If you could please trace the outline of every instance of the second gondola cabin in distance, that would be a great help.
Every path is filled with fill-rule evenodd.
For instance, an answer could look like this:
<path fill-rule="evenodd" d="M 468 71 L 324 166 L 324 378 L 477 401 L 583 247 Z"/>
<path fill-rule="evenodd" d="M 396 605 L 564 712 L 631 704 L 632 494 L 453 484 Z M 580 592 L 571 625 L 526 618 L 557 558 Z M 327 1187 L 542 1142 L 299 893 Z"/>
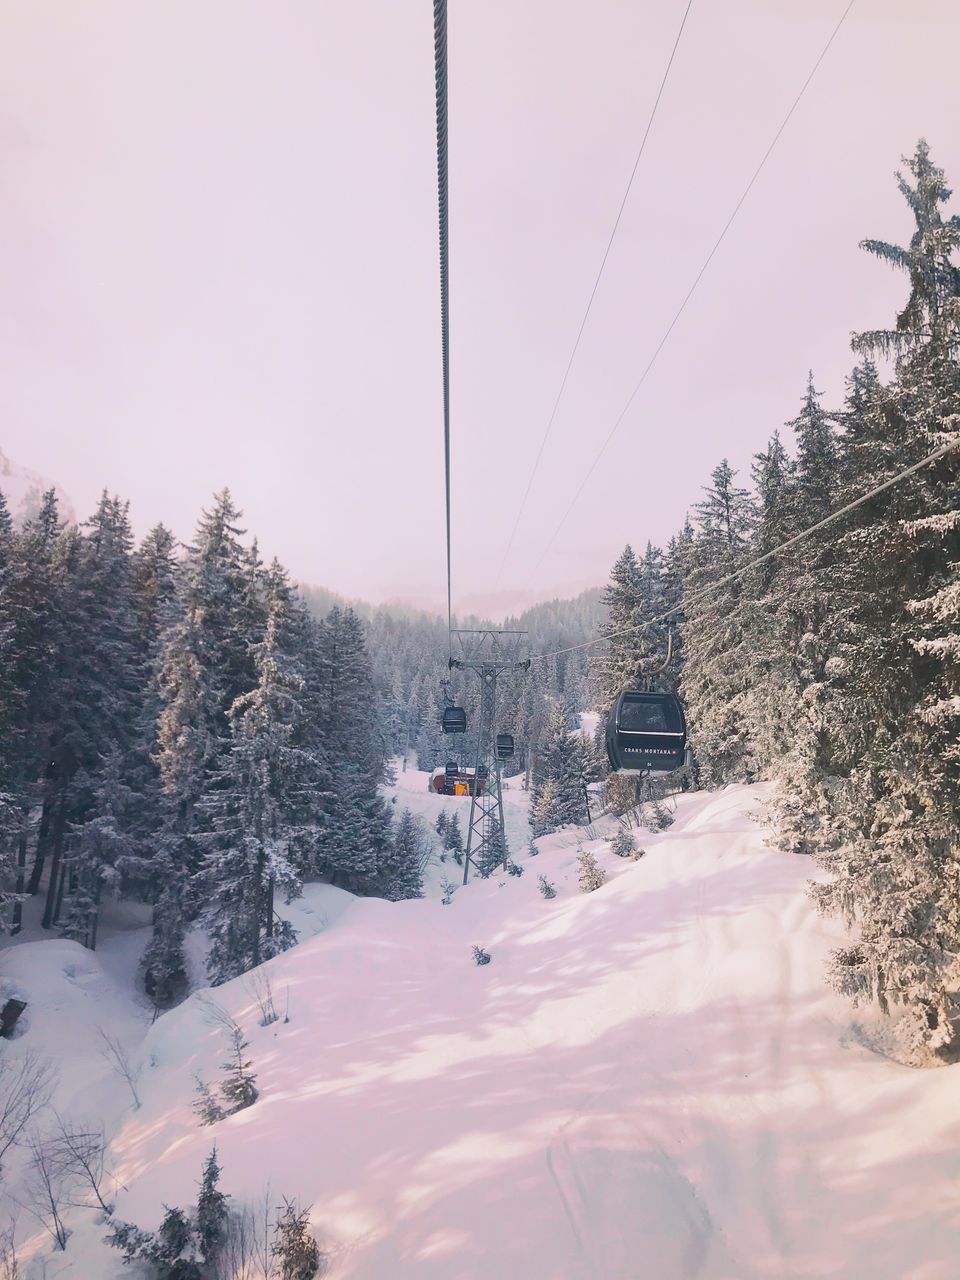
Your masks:
<path fill-rule="evenodd" d="M 681 703 L 675 694 L 627 690 L 620 693 L 608 716 L 606 728 L 606 749 L 611 766 L 616 772 L 639 775 L 651 772 L 669 772 L 687 764 L 686 723 Z"/>

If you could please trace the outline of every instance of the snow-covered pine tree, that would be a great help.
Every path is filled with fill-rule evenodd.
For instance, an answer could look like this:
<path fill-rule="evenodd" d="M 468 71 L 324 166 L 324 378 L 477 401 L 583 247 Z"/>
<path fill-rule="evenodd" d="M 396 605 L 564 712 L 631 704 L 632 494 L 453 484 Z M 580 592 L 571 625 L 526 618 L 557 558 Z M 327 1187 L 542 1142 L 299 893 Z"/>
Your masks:
<path fill-rule="evenodd" d="M 286 1199 L 277 1219 L 272 1254 L 277 1263 L 276 1280 L 312 1280 L 319 1273 L 322 1260 L 318 1244 L 309 1231 L 309 1209 L 299 1210 L 290 1200 Z"/>
<path fill-rule="evenodd" d="M 58 708 L 49 746 L 58 794 L 55 806 L 50 867 L 42 925 L 48 929 L 57 922 L 67 882 L 61 867 L 71 823 L 82 822 L 94 807 L 98 772 L 115 749 L 124 762 L 135 738 L 139 689 L 143 676 L 137 655 L 131 557 L 133 540 L 126 503 L 104 493 L 93 516 L 81 528 L 65 530 L 59 545 L 62 586 L 59 608 L 53 692 Z"/>
<path fill-rule="evenodd" d="M 139 856 L 134 815 L 140 798 L 124 781 L 121 755 L 117 747 L 110 747 L 93 792 L 86 820 L 75 826 L 69 841 L 67 859 L 70 891 L 65 903 L 59 926 L 61 934 L 92 949 L 96 948 L 99 913 L 103 896 L 120 897 L 125 861 Z"/>
<path fill-rule="evenodd" d="M 685 663 L 682 688 L 690 712 L 692 745 L 705 780 L 711 785 L 750 779 L 754 772 L 749 739 L 747 655 L 744 634 L 741 584 L 737 581 L 686 604 L 683 637 Z M 754 509 L 748 492 L 735 484 L 736 474 L 725 459 L 712 472 L 712 485 L 705 488 L 706 499 L 698 505 L 698 532 L 690 554 L 690 567 L 683 587 L 688 600 L 692 593 L 720 579 L 747 562 Z"/>
<path fill-rule="evenodd" d="M 302 633 L 291 589 L 280 566 L 274 561 L 266 580 L 266 625 L 262 641 L 252 647 L 256 687 L 237 698 L 228 713 L 234 741 L 221 769 L 214 773 L 200 806 L 211 820 L 210 833 L 202 838 L 207 851 L 203 872 L 212 942 L 208 966 L 213 982 L 221 982 L 243 972 L 291 945 L 296 938 L 290 926 L 276 916 L 275 895 L 280 892 L 289 900 L 301 892 L 303 873 L 313 867 L 317 821 L 315 802 L 322 773 L 314 753 L 302 745 L 304 677 L 296 642 Z"/>
<path fill-rule="evenodd" d="M 829 673 L 834 777 L 820 799 L 827 847 L 819 859 L 834 876 L 813 890 L 819 906 L 857 925 L 857 938 L 834 954 L 832 975 L 839 989 L 856 998 L 874 998 L 883 1010 L 902 1005 L 913 1046 L 946 1055 L 956 1051 L 958 1037 L 953 978 L 960 941 L 958 854 L 960 847 L 960 757 L 957 747 L 960 695 L 957 667 L 960 451 L 954 450 L 853 515 L 835 550 L 842 569 L 832 626 L 842 643 Z M 897 180 L 916 222 L 909 247 L 866 240 L 863 247 L 908 276 L 911 291 L 894 329 L 861 334 L 854 341 L 859 351 L 894 357 L 895 377 L 885 389 L 873 385 L 856 406 L 856 430 L 848 429 L 853 456 L 840 467 L 845 478 L 857 471 L 862 491 L 958 436 L 960 424 L 960 273 L 951 260 L 960 246 L 960 216 L 943 216 L 949 191 L 923 140 Z"/>
<path fill-rule="evenodd" d="M 55 735 L 58 710 L 56 679 L 60 599 L 62 592 L 61 526 L 54 491 L 44 493 L 39 510 L 8 542 L 9 563 L 4 586 L 4 615 L 12 628 L 11 661 L 4 672 L 12 714 L 0 742 L 5 791 L 14 809 L 5 828 L 8 844 L 16 844 L 16 890 L 37 893 L 53 838 L 54 818 L 58 811 L 59 767 L 49 749 Z M 20 927 L 21 907 L 19 902 L 13 906 L 11 926 L 15 933 Z M 32 837 L 29 814 L 39 806 L 40 816 Z M 27 866 L 33 860 L 28 880 Z"/>
<path fill-rule="evenodd" d="M 779 611 L 782 593 L 778 589 L 779 560 L 773 557 L 745 576 L 742 614 L 748 673 L 748 691 L 745 706 L 753 755 L 759 771 L 767 772 L 793 745 L 793 719 L 796 703 L 796 684 L 790 643 Z M 753 557 L 765 555 L 795 533 L 793 491 L 793 465 L 778 432 L 774 432 L 765 450 L 753 456 L 752 474 L 757 511 L 751 549 Z"/>
<path fill-rule="evenodd" d="M 334 794 L 327 804 L 319 837 L 317 866 L 320 872 L 338 886 L 359 893 L 366 892 L 368 886 L 375 885 L 378 872 L 388 858 L 391 841 L 391 819 L 388 807 L 369 777 L 346 764 L 342 765 L 334 759 Z"/>
<path fill-rule="evenodd" d="M 582 747 L 577 736 L 568 731 L 566 713 L 561 703 L 555 701 L 552 705 L 544 738 L 541 744 L 534 773 L 531 815 L 534 835 L 547 834 L 567 824 L 580 824 L 586 822 L 586 810 L 584 780 L 582 772 Z"/>
<path fill-rule="evenodd" d="M 180 575 L 181 585 L 176 616 L 164 632 L 157 663 L 157 690 L 160 705 L 154 758 L 159 770 L 162 793 L 161 826 L 155 840 L 157 879 L 162 886 L 153 924 L 154 935 L 146 959 L 164 959 L 165 972 L 145 969 L 147 987 L 165 988 L 184 963 L 177 955 L 178 939 L 183 937 L 184 919 L 194 916 L 200 905 L 198 874 L 204 859 L 198 831 L 198 806 L 233 743 L 226 711 L 255 684 L 251 647 L 262 637 L 247 632 L 243 623 L 251 614 L 249 574 L 237 524 L 240 515 L 226 489 L 215 496 L 212 508 L 201 513 L 193 545 L 189 547 Z"/>
<path fill-rule="evenodd" d="M 796 847 L 806 849 L 818 839 L 819 792 L 832 769 L 830 745 L 825 730 L 825 711 L 830 699 L 828 670 L 839 643 L 832 624 L 841 577 L 830 532 L 810 538 L 778 556 L 776 575 L 768 588 L 778 620 L 784 664 L 781 670 L 784 678 L 774 697 L 788 726 L 785 750 L 770 772 L 790 774 L 793 794 L 805 793 L 799 807 L 808 816 L 796 831 Z M 792 424 L 798 449 L 790 486 L 791 523 L 794 532 L 812 527 L 836 507 L 840 472 L 836 434 L 831 418 L 822 410 L 811 374 L 800 415 Z"/>
<path fill-rule="evenodd" d="M 405 808 L 394 830 L 391 845 L 378 868 L 376 888 L 379 895 L 392 901 L 423 897 L 423 873 L 429 854 L 429 846 L 421 820 L 415 818 L 409 809 Z"/>
<path fill-rule="evenodd" d="M 632 830 L 627 826 L 621 824 L 618 828 L 611 843 L 611 852 L 622 858 L 630 857 L 637 847 L 636 840 Z"/>
<path fill-rule="evenodd" d="M 643 670 L 642 658 L 644 651 L 640 642 L 641 633 L 629 631 L 645 620 L 642 569 L 629 543 L 611 568 L 610 580 L 604 591 L 603 600 L 608 613 L 600 633 L 611 637 L 603 652 L 591 660 L 593 682 L 598 704 L 605 709 L 609 707 L 623 688 L 636 687 Z"/>
<path fill-rule="evenodd" d="M 202 1259 L 207 1266 L 213 1266 L 221 1251 L 226 1238 L 228 1215 L 227 1198 L 218 1188 L 221 1170 L 217 1160 L 217 1150 L 215 1145 L 203 1166 L 197 1209 L 195 1229 Z"/>
<path fill-rule="evenodd" d="M 243 1056 L 249 1046 L 240 1027 L 234 1023 L 229 1029 L 231 1048 L 229 1059 L 221 1065 L 227 1079 L 221 1084 L 220 1091 L 228 1105 L 228 1115 L 253 1105 L 260 1095 L 256 1087 L 256 1078 L 252 1070 L 252 1062 Z"/>
<path fill-rule="evenodd" d="M 443 843 L 444 849 L 448 852 L 452 853 L 456 862 L 462 865 L 464 852 L 464 842 L 459 819 L 459 814 L 455 811 L 446 822 Z"/>
<path fill-rule="evenodd" d="M 363 623 L 352 609 L 334 608 L 320 626 L 319 641 L 326 665 L 325 684 L 321 699 L 321 713 L 331 759 L 350 765 L 368 778 L 372 788 L 384 779 L 386 748 L 377 718 L 377 694 L 367 651 Z"/>

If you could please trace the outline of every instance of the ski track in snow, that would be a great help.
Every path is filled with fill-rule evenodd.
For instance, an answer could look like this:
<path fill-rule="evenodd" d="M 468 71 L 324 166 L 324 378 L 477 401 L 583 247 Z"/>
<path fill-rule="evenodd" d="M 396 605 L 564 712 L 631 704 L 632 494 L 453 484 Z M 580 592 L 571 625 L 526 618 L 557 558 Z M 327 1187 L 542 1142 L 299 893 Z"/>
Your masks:
<path fill-rule="evenodd" d="M 96 956 L 62 940 L 31 940 L 3 950 L 5 987 L 29 998 L 25 1032 L 6 1048 L 11 1056 L 33 1049 L 60 1060 L 62 1082 L 55 1102 L 73 1118 L 103 1118 L 122 1183 L 116 1214 L 151 1228 L 166 1205 L 193 1201 L 202 1160 L 217 1142 L 224 1188 L 236 1201 L 290 1195 L 306 1203 L 337 1280 L 809 1280 L 954 1280 L 960 1272 L 957 1068 L 920 1072 L 897 1066 L 854 1042 L 851 1009 L 824 988 L 823 965 L 838 930 L 817 918 L 804 892 L 811 862 L 764 847 L 764 829 L 754 821 L 764 790 L 740 787 L 680 797 L 670 829 L 640 836 L 648 854 L 635 864 L 610 855 L 606 840 L 587 841 L 609 877 L 591 896 L 578 893 L 575 831 L 542 838 L 538 858 L 527 859 L 526 797 L 514 784 L 504 793 L 508 835 L 523 877 L 496 877 L 457 889 L 450 907 L 438 902 L 442 876 L 460 880 L 457 864 L 434 862 L 423 901 L 389 905 L 316 885 L 288 909 L 302 944 L 265 967 L 290 1009 L 290 1022 L 261 1029 L 247 979 L 212 993 L 246 1029 L 262 1097 L 254 1107 L 209 1128 L 198 1127 L 191 1109 L 194 1071 L 214 1081 L 224 1048 L 198 993 L 155 1023 L 135 986 L 136 963 L 147 936 L 142 914 L 116 910 Z M 120 1280 L 131 1273 L 105 1245 L 94 1215 L 72 1210 L 69 1249 L 58 1256 L 32 1236 L 26 1280 Z M 143 1067 L 139 1111 L 99 1055 L 98 1024 L 124 1040 Z M 409 769 L 389 791 L 432 824 L 441 808 L 468 817 L 469 802 L 428 794 L 425 774 Z M 556 900 L 542 900 L 536 882 L 542 872 L 558 886 Z M 475 941 L 493 953 L 490 966 L 476 967 L 469 952 Z M 6 1192 L 18 1181 L 19 1156 L 4 1171 Z M 199 973 L 203 940 L 194 939 L 191 965 Z"/>

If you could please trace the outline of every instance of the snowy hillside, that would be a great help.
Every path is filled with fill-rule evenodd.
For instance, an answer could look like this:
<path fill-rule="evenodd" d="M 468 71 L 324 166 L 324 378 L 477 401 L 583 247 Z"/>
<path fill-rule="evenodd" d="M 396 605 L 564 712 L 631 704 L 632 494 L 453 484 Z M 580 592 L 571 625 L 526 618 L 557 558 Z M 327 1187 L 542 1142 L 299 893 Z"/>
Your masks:
<path fill-rule="evenodd" d="M 43 493 L 53 487 L 58 500 L 61 518 L 69 523 L 76 523 L 76 515 L 70 499 L 61 487 L 38 473 L 13 463 L 0 448 L 0 489 L 7 501 L 8 507 L 15 524 L 19 525 L 36 513 Z"/>
<path fill-rule="evenodd" d="M 215 1081 L 226 1046 L 201 992 L 151 1025 L 132 980 L 145 929 L 113 930 L 95 955 L 69 942 L 29 942 L 4 953 L 6 986 L 30 1001 L 25 1028 L 7 1053 L 59 1056 L 58 1108 L 77 1120 L 102 1119 L 108 1127 L 119 1217 L 153 1229 L 165 1205 L 193 1203 L 202 1162 L 217 1143 L 224 1189 L 237 1205 L 289 1196 L 306 1205 L 335 1277 L 353 1280 L 555 1280 L 801 1277 L 944 1280 L 957 1274 L 960 1232 L 951 1180 L 957 1177 L 956 1082 L 952 1071 L 911 1072 L 863 1046 L 848 1008 L 824 988 L 822 963 L 835 936 L 812 912 L 804 890 L 811 862 L 765 848 L 758 789 L 732 788 L 681 797 L 669 830 L 642 838 L 647 854 L 636 863 L 615 858 L 602 838 L 591 843 L 608 881 L 592 895 L 578 892 L 574 832 L 543 838 L 539 857 L 519 856 L 524 875 L 471 883 L 444 907 L 436 896 L 392 904 L 313 885 L 297 908 L 302 944 L 263 967 L 289 1020 L 261 1028 L 250 975 L 217 989 L 213 998 L 244 1026 L 261 1099 L 214 1126 L 201 1127 L 192 1109 L 195 1073 Z M 53 1252 L 20 1210 L 20 1235 L 37 1255 L 27 1277 L 113 1280 L 133 1274 L 101 1241 L 105 1229 L 92 1211 L 71 1209 L 66 1253 Z M 139 1076 L 140 1109 L 101 1057 L 98 1025 L 128 1045 Z M 401 774 L 397 807 L 414 802 L 426 816 L 467 802 L 428 796 L 425 774 Z M 508 822 L 519 835 L 525 795 L 511 791 Z M 4 1191 L 16 1190 L 20 1156 L 5 1169 Z M 492 953 L 489 966 L 473 964 L 474 942 Z M 541 874 L 558 888 L 551 901 L 537 891 Z"/>

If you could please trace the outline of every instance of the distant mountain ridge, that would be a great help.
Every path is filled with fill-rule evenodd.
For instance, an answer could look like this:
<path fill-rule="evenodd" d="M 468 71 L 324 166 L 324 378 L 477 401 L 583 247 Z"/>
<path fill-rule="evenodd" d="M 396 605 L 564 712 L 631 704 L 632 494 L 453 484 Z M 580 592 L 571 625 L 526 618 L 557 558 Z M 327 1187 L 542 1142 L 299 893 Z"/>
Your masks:
<path fill-rule="evenodd" d="M 455 616 L 453 624 L 469 628 L 502 626 L 506 629 L 527 630 L 535 647 L 540 637 L 548 634 L 552 643 L 576 643 L 593 634 L 606 618 L 602 587 L 593 587 L 567 597 L 558 597 L 537 603 L 499 624 L 471 613 Z M 377 613 L 411 622 L 445 620 L 438 611 L 401 600 L 389 600 L 377 605 L 358 599 L 350 599 L 325 587 L 301 582 L 297 587 L 309 609 L 316 617 L 324 617 L 335 607 L 351 609 L 369 622 Z"/>
<path fill-rule="evenodd" d="M 15 463 L 0 449 L 0 490 L 6 499 L 14 524 L 19 526 L 35 515 L 38 510 L 44 492 L 53 488 L 58 500 L 61 518 L 72 525 L 77 523 L 76 513 L 71 500 L 61 486 L 36 472 Z"/>

